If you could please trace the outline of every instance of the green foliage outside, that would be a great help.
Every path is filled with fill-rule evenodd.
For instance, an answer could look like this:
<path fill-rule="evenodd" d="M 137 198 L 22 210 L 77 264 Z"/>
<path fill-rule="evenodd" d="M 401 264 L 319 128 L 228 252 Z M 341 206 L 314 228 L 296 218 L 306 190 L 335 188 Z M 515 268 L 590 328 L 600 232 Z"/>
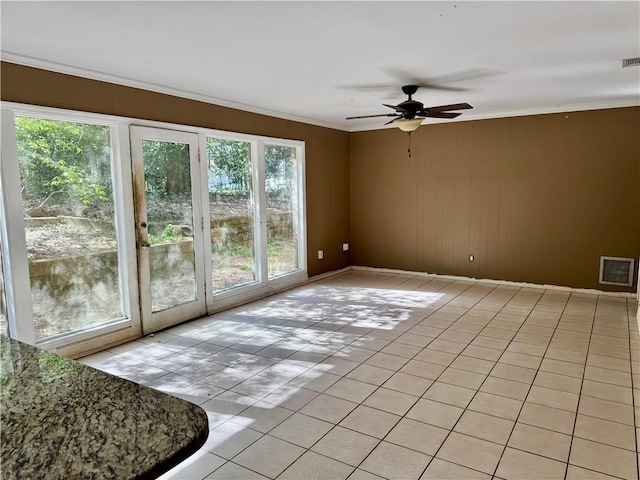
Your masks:
<path fill-rule="evenodd" d="M 234 256 L 240 257 L 244 259 L 253 259 L 254 255 L 253 249 L 249 246 L 242 245 L 238 244 L 230 246 L 223 246 L 214 244 L 212 247 L 212 252 L 219 255 L 224 254 L 228 254 Z"/>
<path fill-rule="evenodd" d="M 143 147 L 144 169 L 147 201 L 152 201 L 158 199 L 181 199 L 186 200 L 190 199 L 191 193 L 189 144 L 143 140 Z"/>
<path fill-rule="evenodd" d="M 292 246 L 290 240 L 285 238 L 281 236 L 275 237 L 269 237 L 267 240 L 267 248 L 268 256 L 272 256 L 281 253 L 282 250 L 290 250 L 291 252 L 295 252 L 295 247 Z"/>
<path fill-rule="evenodd" d="M 114 216 L 111 171 L 111 152 L 110 129 L 106 126 L 16 116 L 15 123 L 23 202 L 26 214 L 34 216 L 72 215 L 112 221 Z M 144 140 L 142 145 L 144 159 L 145 187 L 149 217 L 160 223 L 161 233 L 149 234 L 151 244 L 178 242 L 184 238 L 173 225 L 190 222 L 182 220 L 184 210 L 191 204 L 191 186 L 189 146 L 183 143 Z M 252 183 L 251 145 L 247 142 L 209 138 L 207 142 L 207 156 L 209 179 L 209 193 L 216 196 L 216 205 L 220 205 L 220 196 L 228 197 L 231 211 L 243 214 L 238 205 L 246 204 L 251 195 Z M 282 146 L 265 145 L 265 189 L 267 197 L 267 208 L 273 211 L 290 211 L 294 200 L 295 148 Z M 253 258 L 254 253 L 251 246 L 239 241 L 235 247 L 224 246 L 227 251 L 212 252 L 219 255 L 248 260 Z M 290 249 L 286 240 L 269 238 L 268 255 L 274 256 Z"/>
<path fill-rule="evenodd" d="M 148 234 L 148 240 L 151 245 L 163 243 L 174 243 L 180 241 L 184 239 L 181 234 L 176 234 L 176 228 L 173 224 L 168 224 L 164 229 L 162 233 L 159 235 Z"/>
<path fill-rule="evenodd" d="M 36 207 L 47 208 L 82 205 L 88 208 L 89 215 L 110 205 L 112 199 L 110 130 L 107 126 L 85 124 L 24 117 L 15 117 L 15 123 L 23 200 L 27 209 Z M 148 200 L 190 198 L 191 187 L 188 145 L 179 143 L 144 141 L 143 146 L 145 177 Z"/>
<path fill-rule="evenodd" d="M 224 193 L 249 192 L 251 185 L 250 154 L 250 146 L 247 142 L 232 141 L 216 139 L 208 139 L 207 144 L 207 153 L 209 174 L 210 178 L 209 183 L 209 188 L 210 192 Z"/>
<path fill-rule="evenodd" d="M 103 126 L 24 117 L 16 117 L 15 122 L 22 187 L 23 200 L 26 208 L 82 205 L 92 212 L 109 205 L 112 197 L 110 135 L 109 127 Z M 143 145 L 145 178 L 148 200 L 159 199 L 182 199 L 190 196 L 191 188 L 188 145 L 179 143 L 148 141 L 144 140 Z M 215 139 L 207 139 L 207 153 L 209 172 L 209 191 L 218 195 L 247 195 L 252 188 L 250 143 L 245 142 Z M 266 193 L 269 200 L 285 203 L 290 202 L 293 189 L 295 150 L 290 147 L 267 145 L 265 149 L 265 159 Z"/>
<path fill-rule="evenodd" d="M 265 156 L 265 164 L 266 194 L 268 199 L 287 203 L 291 202 L 294 190 L 293 186 L 295 149 L 290 147 L 276 146 L 266 146 L 264 154 Z"/>
<path fill-rule="evenodd" d="M 215 264 L 222 265 L 233 265 L 233 268 L 243 271 L 250 271 L 253 269 L 254 259 L 254 250 L 249 246 L 240 244 L 230 245 L 222 245 L 212 244 L 212 252 Z"/>
<path fill-rule="evenodd" d="M 209 175 L 209 191 L 218 195 L 231 195 L 246 194 L 250 192 L 251 185 L 251 159 L 250 144 L 246 142 L 216 139 L 207 139 L 207 152 Z M 284 202 L 290 202 L 293 189 L 295 149 L 290 147 L 267 145 L 265 149 L 265 166 L 266 194 L 269 199 Z"/>
<path fill-rule="evenodd" d="M 21 117 L 16 117 L 15 122 L 23 201 L 26 208 L 41 207 L 82 205 L 96 209 L 110 202 L 112 191 L 110 167 L 110 142 L 109 127 Z"/>

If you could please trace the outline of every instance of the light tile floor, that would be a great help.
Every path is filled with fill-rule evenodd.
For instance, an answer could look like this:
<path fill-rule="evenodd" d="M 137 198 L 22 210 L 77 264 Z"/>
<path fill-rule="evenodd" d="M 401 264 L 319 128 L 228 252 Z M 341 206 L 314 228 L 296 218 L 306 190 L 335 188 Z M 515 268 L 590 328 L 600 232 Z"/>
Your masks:
<path fill-rule="evenodd" d="M 640 341 L 636 319 L 636 301 L 626 298 L 353 270 L 253 303 L 176 327 L 82 359 L 84 363 L 197 403 L 209 414 L 210 436 L 202 449 L 163 477 L 167 479 L 437 479 L 521 479 L 638 478 L 638 451 L 640 403 Z"/>

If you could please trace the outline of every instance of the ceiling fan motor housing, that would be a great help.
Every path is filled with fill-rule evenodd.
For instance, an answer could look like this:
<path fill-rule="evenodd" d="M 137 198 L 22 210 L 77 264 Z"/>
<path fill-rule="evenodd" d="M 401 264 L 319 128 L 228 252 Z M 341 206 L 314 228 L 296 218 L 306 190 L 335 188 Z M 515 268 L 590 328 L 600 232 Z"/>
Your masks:
<path fill-rule="evenodd" d="M 420 102 L 412 100 L 406 100 L 397 105 L 397 110 L 401 113 L 404 118 L 409 119 L 413 119 L 417 113 L 423 110 L 424 105 Z"/>

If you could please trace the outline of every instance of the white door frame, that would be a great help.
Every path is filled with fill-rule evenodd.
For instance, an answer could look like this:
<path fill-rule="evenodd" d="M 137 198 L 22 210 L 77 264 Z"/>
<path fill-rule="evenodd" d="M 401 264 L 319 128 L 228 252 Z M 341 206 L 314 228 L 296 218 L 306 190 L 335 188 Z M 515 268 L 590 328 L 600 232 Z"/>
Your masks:
<path fill-rule="evenodd" d="M 130 126 L 131 150 L 135 205 L 135 223 L 138 258 L 138 278 L 139 284 L 142 331 L 146 335 L 200 316 L 206 313 L 205 279 L 203 256 L 204 219 L 202 209 L 202 192 L 201 171 L 199 159 L 199 139 L 196 133 L 137 126 Z M 151 296 L 151 276 L 149 258 L 148 229 L 142 225 L 147 223 L 143 153 L 142 145 L 145 140 L 188 144 L 189 148 L 192 210 L 194 261 L 196 289 L 195 300 L 155 312 L 152 311 Z"/>

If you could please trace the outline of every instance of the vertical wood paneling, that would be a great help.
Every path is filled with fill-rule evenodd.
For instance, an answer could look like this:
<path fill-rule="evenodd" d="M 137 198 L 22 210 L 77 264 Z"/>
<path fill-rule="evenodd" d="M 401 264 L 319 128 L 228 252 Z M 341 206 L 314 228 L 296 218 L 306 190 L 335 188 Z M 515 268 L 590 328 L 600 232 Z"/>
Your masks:
<path fill-rule="evenodd" d="M 500 235 L 502 204 L 502 140 L 505 120 L 501 119 L 495 123 L 496 128 L 488 128 L 487 133 L 488 137 L 486 157 L 487 163 L 487 169 L 485 172 L 485 180 L 487 187 L 487 202 L 485 206 L 487 213 L 487 221 L 485 226 L 486 236 L 486 243 L 485 247 L 486 255 L 486 278 L 500 279 L 499 267 Z"/>
<path fill-rule="evenodd" d="M 524 212 L 521 216 L 521 234 L 520 251 L 518 255 L 519 264 L 519 275 L 522 279 L 527 277 L 528 272 L 532 271 L 535 263 L 531 254 L 532 245 L 531 238 L 531 220 L 533 216 L 533 184 L 530 179 L 532 178 L 535 167 L 535 157 L 532 153 L 532 149 L 528 145 L 529 141 L 527 133 L 531 130 L 530 123 L 523 124 L 522 139 L 523 186 L 522 199 Z"/>
<path fill-rule="evenodd" d="M 439 186 L 442 188 L 442 199 L 443 205 L 442 214 L 440 217 L 440 224 L 442 233 L 441 262 L 441 268 L 444 273 L 451 273 L 455 272 L 454 263 L 455 225 L 457 201 L 455 191 L 458 150 L 458 139 L 459 132 L 455 131 L 452 135 L 445 136 L 443 156 L 440 160 L 442 164 L 444 174 Z"/>
<path fill-rule="evenodd" d="M 470 200 L 472 192 L 471 186 L 472 170 L 471 158 L 473 150 L 472 125 L 467 123 L 460 131 L 456 140 L 455 149 L 455 161 L 456 167 L 454 189 L 455 207 L 453 245 L 453 271 L 469 272 L 469 263 L 468 259 L 470 234 L 471 212 Z"/>
<path fill-rule="evenodd" d="M 403 269 L 410 269 L 412 265 L 416 265 L 418 260 L 417 249 L 418 242 L 417 231 L 418 226 L 414 220 L 418 214 L 418 187 L 417 178 L 421 154 L 420 144 L 415 137 L 411 140 L 412 146 L 412 156 L 404 155 L 400 165 L 402 175 L 403 191 L 403 204 L 407 206 L 401 213 L 403 231 L 402 240 L 402 250 L 403 256 L 401 265 Z M 406 135 L 407 141 L 409 140 L 408 135 Z"/>
<path fill-rule="evenodd" d="M 636 257 L 640 256 L 640 178 L 640 108 L 616 109 L 432 125 L 425 125 L 411 135 L 415 153 L 418 142 L 417 164 L 397 160 L 406 150 L 406 144 L 398 140 L 399 130 L 352 133 L 360 147 L 351 151 L 351 236 L 359 239 L 353 264 L 405 269 L 439 273 L 607 290 L 632 291 L 598 284 L 599 256 L 604 255 Z M 374 201 L 361 201 L 360 196 L 375 197 L 372 189 L 378 188 L 389 203 L 383 205 Z M 469 254 L 476 255 L 476 263 L 468 263 Z M 366 144 L 375 144 L 377 148 L 366 148 Z"/>
<path fill-rule="evenodd" d="M 513 127 L 512 123 L 503 121 L 503 134 L 500 138 L 499 145 L 497 145 L 500 164 L 499 179 L 499 205 L 497 213 L 498 215 L 498 242 L 496 246 L 497 278 L 507 278 L 506 265 L 506 247 L 508 240 L 507 222 L 509 201 L 510 175 L 511 166 L 508 160 L 509 150 L 510 147 L 509 142 Z"/>
<path fill-rule="evenodd" d="M 416 266 L 422 271 L 425 267 L 425 256 L 423 236 L 424 228 L 422 222 L 425 216 L 425 205 L 426 207 L 425 193 L 427 189 L 423 187 L 426 181 L 425 164 L 425 152 L 427 136 L 418 136 L 416 135 L 413 142 L 419 146 L 419 154 L 416 159 L 415 187 L 416 191 L 415 232 Z"/>
<path fill-rule="evenodd" d="M 420 267 L 421 271 L 434 271 L 437 265 L 437 218 L 439 193 L 437 189 L 437 176 L 439 169 L 437 161 L 437 155 L 440 150 L 440 139 L 437 129 L 427 129 L 419 132 L 419 138 L 424 139 L 422 143 L 420 162 L 423 168 L 423 174 L 421 184 L 421 189 L 423 193 L 423 216 L 417 218 L 418 227 L 422 229 L 422 234 L 419 238 L 423 253 Z"/>
<path fill-rule="evenodd" d="M 469 158 L 471 171 L 469 205 L 470 210 L 469 231 L 469 244 L 467 254 L 464 261 L 468 261 L 468 255 L 474 255 L 476 261 L 468 263 L 468 276 L 476 278 L 485 276 L 482 267 L 484 261 L 481 257 L 480 253 L 483 209 L 482 210 L 483 188 L 482 177 L 484 157 L 483 156 L 483 143 L 484 139 L 480 122 L 474 122 L 472 125 L 471 135 L 472 141 L 471 150 Z"/>

